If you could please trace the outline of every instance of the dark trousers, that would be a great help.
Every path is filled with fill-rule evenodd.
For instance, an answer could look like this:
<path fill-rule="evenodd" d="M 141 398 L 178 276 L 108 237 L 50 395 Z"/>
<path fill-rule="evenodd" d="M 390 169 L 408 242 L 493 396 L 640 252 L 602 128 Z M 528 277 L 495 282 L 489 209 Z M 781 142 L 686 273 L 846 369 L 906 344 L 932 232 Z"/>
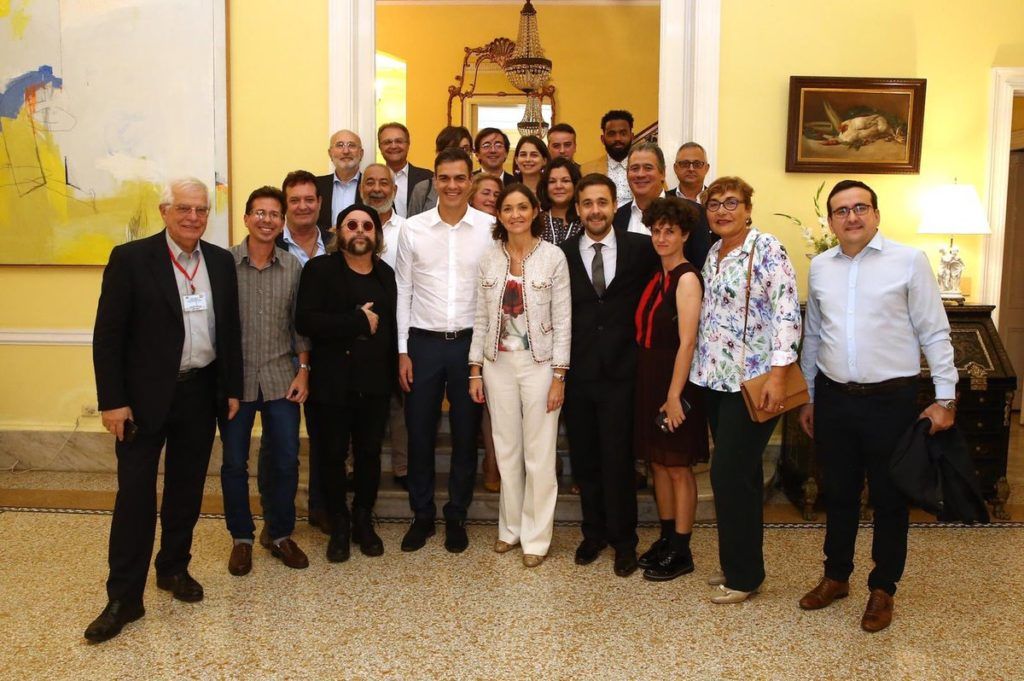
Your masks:
<path fill-rule="evenodd" d="M 140 429 L 133 442 L 116 442 L 118 486 L 109 539 L 107 594 L 109 599 L 141 603 L 154 544 L 156 524 L 156 482 L 161 451 L 166 443 L 163 496 L 160 508 L 161 532 L 161 547 L 154 563 L 158 576 L 169 576 L 183 572 L 188 568 L 194 527 L 199 517 L 204 485 L 216 426 L 216 369 L 213 365 L 195 375 L 190 380 L 178 383 L 167 418 L 157 429 Z"/>
<path fill-rule="evenodd" d="M 322 493 L 319 478 L 318 440 L 313 436 L 314 425 L 312 414 L 311 403 L 308 401 L 303 404 L 308 438 L 308 462 L 309 470 L 307 495 L 308 499 L 308 508 L 310 512 L 316 511 L 323 508 Z M 272 444 L 265 428 L 260 439 L 257 472 L 258 488 L 263 509 L 267 509 L 270 504 L 268 492 L 272 487 L 272 472 L 274 464 L 270 456 Z"/>
<path fill-rule="evenodd" d="M 825 545 L 825 575 L 838 581 L 847 581 L 852 571 L 862 488 L 866 472 L 869 488 L 869 500 L 874 512 L 872 555 L 875 566 L 868 578 L 869 589 L 880 588 L 893 595 L 906 563 L 909 511 L 906 499 L 894 486 L 889 473 L 889 462 L 899 438 L 915 421 L 920 411 L 916 403 L 917 385 L 911 384 L 883 394 L 869 395 L 849 395 L 835 388 L 819 373 L 815 381 L 814 427 L 816 451 L 823 467 L 825 504 L 827 515 Z"/>
<path fill-rule="evenodd" d="M 316 423 L 315 436 L 319 441 L 320 478 L 327 512 L 338 527 L 346 527 L 350 517 L 346 496 L 348 487 L 345 464 L 350 445 L 354 456 L 353 484 L 354 494 L 352 507 L 372 512 L 377 497 L 381 474 L 381 451 L 391 396 L 349 392 L 346 405 L 314 403 L 311 410 Z"/>
<path fill-rule="evenodd" d="M 710 474 L 714 497 L 719 543 L 719 557 L 727 588 L 743 591 L 754 591 L 765 579 L 763 551 L 763 512 L 764 494 L 763 453 L 779 418 L 774 418 L 764 424 L 751 421 L 740 392 L 722 392 L 708 389 L 705 394 L 714 446 Z"/>
<path fill-rule="evenodd" d="M 275 540 L 291 536 L 295 525 L 295 498 L 298 480 L 299 416 L 299 405 L 284 398 L 264 400 L 261 391 L 255 401 L 241 403 L 239 411 L 233 420 L 220 419 L 219 424 L 223 449 L 221 479 L 227 527 L 233 538 L 253 540 L 255 529 L 249 503 L 249 474 L 247 466 L 253 425 L 257 411 L 261 414 L 263 433 L 261 440 L 261 458 L 259 469 L 266 477 L 260 491 L 264 517 L 270 537 Z M 269 445 L 264 453 L 262 446 L 264 442 Z"/>
<path fill-rule="evenodd" d="M 632 447 L 632 427 L 634 415 L 633 381 L 599 380 L 584 380 L 569 378 L 566 385 L 566 397 L 563 409 L 569 442 L 573 479 L 579 487 L 582 516 L 582 532 L 585 539 L 608 542 L 617 551 L 635 550 L 637 543 L 637 500 Z"/>
<path fill-rule="evenodd" d="M 410 506 L 416 518 L 436 518 L 436 508 L 434 500 L 436 438 L 443 396 L 448 398 L 452 449 L 449 479 L 449 501 L 443 509 L 445 520 L 465 520 L 473 495 L 477 464 L 477 441 L 482 407 L 471 400 L 468 391 L 468 354 L 471 341 L 470 335 L 453 341 L 411 334 L 408 341 L 408 353 L 413 365 L 413 383 L 411 392 L 407 394 L 405 404 L 406 427 L 408 435 L 408 475 Z"/>

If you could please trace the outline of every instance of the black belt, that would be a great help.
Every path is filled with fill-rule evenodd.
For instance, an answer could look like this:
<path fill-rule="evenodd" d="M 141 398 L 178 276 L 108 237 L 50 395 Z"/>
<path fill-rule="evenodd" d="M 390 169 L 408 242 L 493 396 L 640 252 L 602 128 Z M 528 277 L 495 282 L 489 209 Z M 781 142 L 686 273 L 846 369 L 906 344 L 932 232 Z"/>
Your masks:
<path fill-rule="evenodd" d="M 822 382 L 828 386 L 846 394 L 864 396 L 891 393 L 908 386 L 916 384 L 919 380 L 919 376 L 900 377 L 876 383 L 840 383 L 831 379 L 823 373 L 819 372 Z"/>
<path fill-rule="evenodd" d="M 176 381 L 180 383 L 189 381 L 199 377 L 204 373 L 209 370 L 212 364 L 205 367 L 191 369 L 178 372 Z"/>
<path fill-rule="evenodd" d="M 458 340 L 472 335 L 473 329 L 467 328 L 454 331 L 436 331 L 410 327 L 409 332 L 410 336 L 417 336 L 428 337 L 448 341 Z"/>

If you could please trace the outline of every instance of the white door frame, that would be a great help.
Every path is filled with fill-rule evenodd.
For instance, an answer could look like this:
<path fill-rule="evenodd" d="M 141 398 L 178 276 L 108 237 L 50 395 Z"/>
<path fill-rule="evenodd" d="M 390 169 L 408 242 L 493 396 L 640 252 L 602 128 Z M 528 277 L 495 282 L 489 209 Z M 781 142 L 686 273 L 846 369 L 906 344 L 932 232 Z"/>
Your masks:
<path fill-rule="evenodd" d="M 706 148 L 710 163 L 716 163 L 717 137 L 721 0 L 662 0 L 660 7 L 659 139 L 663 150 L 674 159 L 675 149 L 683 142 L 695 139 Z M 344 127 L 359 134 L 365 147 L 372 149 L 376 142 L 375 99 L 375 0 L 328 0 L 329 110 L 327 136 Z"/>
<path fill-rule="evenodd" d="M 1005 243 L 1005 226 L 1008 183 L 1008 173 L 1013 101 L 1015 95 L 1024 95 L 1024 68 L 994 68 L 991 95 L 992 110 L 990 134 L 988 183 L 988 218 L 993 233 L 986 240 L 984 274 L 980 299 L 983 303 L 997 306 L 992 315 L 994 323 L 998 326 L 999 305 L 1001 293 L 1002 271 Z"/>

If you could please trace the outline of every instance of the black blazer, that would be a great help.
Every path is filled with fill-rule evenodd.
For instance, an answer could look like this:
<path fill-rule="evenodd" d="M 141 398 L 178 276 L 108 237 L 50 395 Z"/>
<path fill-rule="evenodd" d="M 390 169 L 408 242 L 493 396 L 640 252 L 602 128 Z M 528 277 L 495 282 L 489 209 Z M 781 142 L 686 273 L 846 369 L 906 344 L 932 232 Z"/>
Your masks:
<path fill-rule="evenodd" d="M 697 228 L 692 231 L 684 246 L 684 255 L 698 270 L 702 269 L 708 253 L 711 247 L 720 237 L 711 232 L 704 207 L 698 203 L 682 198 L 698 208 L 700 217 Z M 616 212 L 613 222 L 615 228 L 623 231 L 628 230 L 631 214 L 632 201 L 619 208 Z"/>
<path fill-rule="evenodd" d="M 640 296 L 660 263 L 649 237 L 616 229 L 615 233 L 617 250 L 615 275 L 603 298 L 599 299 L 585 268 L 579 250 L 582 233 L 561 243 L 568 264 L 572 302 L 571 380 L 577 379 L 590 380 L 605 379 L 628 380 L 635 376 L 637 345 L 634 319 Z"/>
<path fill-rule="evenodd" d="M 364 301 L 355 300 L 349 282 L 349 268 L 343 254 L 336 252 L 311 259 L 303 269 L 297 296 L 296 313 L 296 330 L 311 340 L 310 400 L 318 403 L 343 405 L 347 402 L 352 368 L 352 348 L 358 336 L 370 336 L 369 322 L 360 308 Z M 394 317 L 397 306 L 397 289 L 394 270 L 386 263 L 378 258 L 374 260 L 373 273 L 385 289 L 389 302 L 391 316 L 388 359 L 375 372 L 379 377 L 381 394 L 391 393 L 397 384 L 397 321 Z"/>
<path fill-rule="evenodd" d="M 411 200 L 414 187 L 419 183 L 425 180 L 429 180 L 433 178 L 433 172 L 425 168 L 419 167 L 409 164 L 407 183 L 407 187 L 406 206 L 408 207 Z"/>
<path fill-rule="evenodd" d="M 323 229 L 329 229 L 334 227 L 332 216 L 333 182 L 335 176 L 334 172 L 326 175 L 316 177 L 316 185 L 321 201 L 320 215 L 318 219 L 318 225 Z M 357 188 L 355 199 L 355 203 L 361 203 L 358 190 L 358 185 L 361 180 L 361 171 L 355 177 Z"/>
<path fill-rule="evenodd" d="M 93 357 L 99 409 L 106 410 L 129 406 L 140 429 L 150 431 L 158 429 L 166 419 L 174 395 L 184 341 L 183 315 L 180 296 L 167 246 L 165 232 L 114 247 L 104 272 L 93 336 Z M 212 288 L 215 323 L 219 407 L 226 411 L 226 397 L 242 398 L 242 357 L 237 284 L 234 259 L 229 251 L 200 240 L 200 245 Z"/>

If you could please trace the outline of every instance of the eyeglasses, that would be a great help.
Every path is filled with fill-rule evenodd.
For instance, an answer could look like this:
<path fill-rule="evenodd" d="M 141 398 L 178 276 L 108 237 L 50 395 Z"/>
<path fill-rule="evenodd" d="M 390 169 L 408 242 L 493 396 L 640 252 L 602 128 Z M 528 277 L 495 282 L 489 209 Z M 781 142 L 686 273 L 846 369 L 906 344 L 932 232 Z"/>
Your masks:
<path fill-rule="evenodd" d="M 704 168 L 708 164 L 704 161 L 696 160 L 685 161 L 687 160 L 679 160 L 675 162 L 675 166 L 682 169 L 691 168 L 697 170 Z"/>
<path fill-rule="evenodd" d="M 210 207 L 196 207 L 179 204 L 174 206 L 175 212 L 180 216 L 186 216 L 193 213 L 198 217 L 203 218 L 208 216 L 210 212 Z"/>
<path fill-rule="evenodd" d="M 374 223 L 371 221 L 363 221 L 353 220 L 346 221 L 343 226 L 348 230 L 352 232 L 361 231 L 370 232 L 374 231 L 375 227 Z"/>
<path fill-rule="evenodd" d="M 504 143 L 500 141 L 494 142 L 486 142 L 481 144 L 480 147 L 481 150 L 496 150 L 500 151 L 506 148 Z"/>
<path fill-rule="evenodd" d="M 735 211 L 741 203 L 740 200 L 733 197 L 730 197 L 724 201 L 714 200 L 709 200 L 706 204 L 706 208 L 708 212 L 717 212 L 720 208 L 724 207 L 726 211 L 731 212 Z"/>
<path fill-rule="evenodd" d="M 357 150 L 361 148 L 361 145 L 359 143 L 350 141 L 339 141 L 332 146 L 337 149 Z"/>
<path fill-rule="evenodd" d="M 269 211 L 262 209 L 258 209 L 250 213 L 260 220 L 279 220 L 284 218 L 284 214 L 277 211 Z"/>
<path fill-rule="evenodd" d="M 872 208 L 869 204 L 858 203 L 851 207 L 840 207 L 833 210 L 831 215 L 841 220 L 845 219 L 849 216 L 851 212 L 858 217 L 866 215 Z"/>

